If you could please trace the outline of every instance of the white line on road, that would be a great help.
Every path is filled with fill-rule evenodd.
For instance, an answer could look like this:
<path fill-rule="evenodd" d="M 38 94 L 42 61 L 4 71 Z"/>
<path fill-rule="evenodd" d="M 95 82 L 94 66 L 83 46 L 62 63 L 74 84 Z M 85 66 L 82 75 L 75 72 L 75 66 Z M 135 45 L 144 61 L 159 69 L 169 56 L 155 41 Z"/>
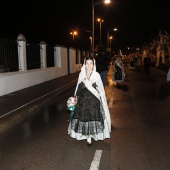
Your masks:
<path fill-rule="evenodd" d="M 98 170 L 99 166 L 102 153 L 102 150 L 96 150 L 94 158 L 91 164 L 91 166 L 89 170 Z"/>

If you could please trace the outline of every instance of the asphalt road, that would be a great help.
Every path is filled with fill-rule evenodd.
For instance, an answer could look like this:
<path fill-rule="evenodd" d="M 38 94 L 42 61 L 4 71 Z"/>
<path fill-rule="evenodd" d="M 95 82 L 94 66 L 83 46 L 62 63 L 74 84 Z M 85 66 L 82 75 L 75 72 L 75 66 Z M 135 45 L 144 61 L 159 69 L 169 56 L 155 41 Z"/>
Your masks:
<path fill-rule="evenodd" d="M 66 110 L 66 100 L 74 93 L 74 89 L 65 93 L 56 103 L 56 104 L 44 110 L 40 110 L 38 114 L 34 117 L 17 126 L 5 137 L 1 143 L 0 154 L 0 170 L 87 170 L 91 169 L 100 170 L 170 170 L 170 83 L 166 81 L 166 73 L 155 69 L 151 69 L 151 75 L 145 75 L 142 67 L 139 67 L 131 71 L 125 63 L 126 80 L 117 88 L 111 80 L 112 72 L 108 72 L 108 80 L 106 88 L 107 97 L 112 120 L 112 127 L 111 138 L 103 141 L 93 142 L 93 146 L 89 148 L 86 144 L 86 141 L 78 141 L 70 137 L 67 133 L 69 113 Z M 100 152 L 100 157 L 95 157 L 96 152 Z"/>

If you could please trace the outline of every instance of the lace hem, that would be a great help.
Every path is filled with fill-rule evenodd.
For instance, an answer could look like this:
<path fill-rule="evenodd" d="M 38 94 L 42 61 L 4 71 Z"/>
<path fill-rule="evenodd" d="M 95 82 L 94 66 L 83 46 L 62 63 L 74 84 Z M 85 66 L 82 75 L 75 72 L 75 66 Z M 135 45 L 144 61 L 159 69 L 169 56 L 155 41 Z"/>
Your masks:
<path fill-rule="evenodd" d="M 93 135 L 99 133 L 103 133 L 104 127 L 104 126 L 101 122 L 97 121 L 83 122 L 77 119 L 72 119 L 70 123 L 71 123 L 71 129 L 77 133 L 79 133 L 85 135 Z"/>
<path fill-rule="evenodd" d="M 100 133 L 92 135 L 85 135 L 78 133 L 77 133 L 71 129 L 71 121 L 69 124 L 68 130 L 68 134 L 73 138 L 78 139 L 76 140 L 81 140 L 88 139 L 90 137 L 94 139 L 95 141 L 102 140 L 107 139 L 105 138 L 110 138 L 110 133 L 107 121 L 106 120 L 105 118 L 104 123 L 104 129 L 102 133 Z"/>

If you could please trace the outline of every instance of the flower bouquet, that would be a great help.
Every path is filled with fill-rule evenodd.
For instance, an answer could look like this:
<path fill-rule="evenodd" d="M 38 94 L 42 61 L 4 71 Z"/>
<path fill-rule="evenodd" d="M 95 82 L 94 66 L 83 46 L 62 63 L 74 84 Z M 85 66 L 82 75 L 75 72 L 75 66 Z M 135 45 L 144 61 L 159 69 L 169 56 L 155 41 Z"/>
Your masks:
<path fill-rule="evenodd" d="M 77 102 L 77 97 L 75 96 L 73 97 L 69 97 L 67 101 L 67 108 L 70 112 L 71 110 L 70 116 L 70 120 L 71 120 L 76 106 Z"/>

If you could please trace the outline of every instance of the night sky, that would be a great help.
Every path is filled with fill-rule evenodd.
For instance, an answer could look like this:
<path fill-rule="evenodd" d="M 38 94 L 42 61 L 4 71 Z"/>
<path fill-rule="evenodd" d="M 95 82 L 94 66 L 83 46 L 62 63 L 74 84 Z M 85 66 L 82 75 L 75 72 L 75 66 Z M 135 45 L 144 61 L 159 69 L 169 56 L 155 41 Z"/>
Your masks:
<path fill-rule="evenodd" d="M 1 1 L 0 19 L 1 21 L 0 32 L 0 36 L 15 39 L 17 39 L 19 34 L 23 34 L 26 38 L 28 42 L 38 43 L 43 40 L 48 44 L 53 46 L 56 45 L 74 46 L 81 49 L 86 49 L 90 48 L 90 39 L 92 28 L 92 11 L 91 0 L 87 0 L 45 1 L 43 0 L 38 2 L 36 1 L 9 1 Z M 149 43 L 158 36 L 158 30 L 165 30 L 170 34 L 170 7 L 167 0 L 113 0 L 112 4 L 107 6 L 103 4 L 97 5 L 95 7 L 95 44 L 99 44 L 100 35 L 99 34 L 100 26 L 96 19 L 97 17 L 101 17 L 104 21 L 102 24 L 102 44 L 107 45 L 107 30 L 116 27 L 119 31 L 111 33 L 113 36 L 112 45 L 114 49 L 124 49 L 127 47 L 142 47 L 144 44 Z M 78 32 L 78 36 L 73 40 L 70 32 L 76 29 Z M 102 1 L 94 0 L 95 3 Z"/>

